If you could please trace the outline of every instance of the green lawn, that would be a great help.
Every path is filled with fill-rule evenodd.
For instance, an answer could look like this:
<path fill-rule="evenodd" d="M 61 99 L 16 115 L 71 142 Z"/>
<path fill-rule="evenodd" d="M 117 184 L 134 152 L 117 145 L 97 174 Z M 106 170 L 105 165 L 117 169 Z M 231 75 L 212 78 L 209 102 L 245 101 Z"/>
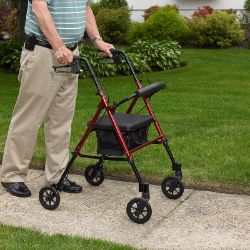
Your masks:
<path fill-rule="evenodd" d="M 151 82 L 164 81 L 168 84 L 166 89 L 152 97 L 151 104 L 169 140 L 169 144 L 177 160 L 183 164 L 184 182 L 189 185 L 194 184 L 200 186 L 210 186 L 250 191 L 250 108 L 250 50 L 232 49 L 211 50 L 201 49 L 184 49 L 184 57 L 188 63 L 186 67 L 164 72 L 141 74 L 139 78 L 144 80 L 144 84 L 148 84 L 147 79 Z M 73 150 L 86 127 L 86 123 L 91 117 L 94 112 L 99 101 L 99 97 L 95 95 L 96 91 L 91 80 L 80 80 L 79 85 L 79 91 L 72 133 L 71 149 Z M 162 146 L 153 145 L 136 152 L 135 158 L 139 171 L 146 176 L 161 180 L 165 176 L 170 174 L 171 164 Z M 0 73 L 0 80 L 1 85 L 0 94 L 0 154 L 2 154 L 12 110 L 18 91 L 18 84 L 15 75 Z M 133 92 L 135 88 L 132 77 L 117 77 L 115 78 L 104 79 L 111 100 L 117 100 Z M 133 175 L 129 165 L 124 162 L 106 162 L 106 170 L 109 174 L 123 176 L 128 174 Z M 43 137 L 43 129 L 39 133 L 37 146 L 34 154 L 33 163 L 44 163 L 45 153 Z M 95 135 L 93 133 L 83 151 L 85 153 L 96 153 Z M 78 159 L 75 165 L 82 168 L 95 161 L 82 159 Z M 140 102 L 137 111 L 142 107 Z M 150 135 L 154 133 L 151 128 Z"/>
<path fill-rule="evenodd" d="M 7 226 L 0 224 L 0 249 L 11 250 L 13 249 L 38 250 L 50 249 L 54 250 L 69 249 L 75 250 L 79 249 L 104 250 L 125 250 L 134 249 L 134 248 L 113 243 L 106 241 L 91 239 L 85 239 L 78 237 L 73 237 L 65 236 L 57 234 L 51 236 L 40 233 L 36 231 L 22 228 Z"/>

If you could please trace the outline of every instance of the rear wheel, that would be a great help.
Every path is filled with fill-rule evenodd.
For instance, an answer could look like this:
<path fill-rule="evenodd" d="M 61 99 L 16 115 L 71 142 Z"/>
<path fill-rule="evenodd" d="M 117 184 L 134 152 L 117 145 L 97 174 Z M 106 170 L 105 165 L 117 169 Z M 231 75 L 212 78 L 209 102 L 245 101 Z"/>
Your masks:
<path fill-rule="evenodd" d="M 104 174 L 102 168 L 98 165 L 89 165 L 85 170 L 85 177 L 88 183 L 92 185 L 93 186 L 97 186 L 101 185 L 104 180 Z"/>

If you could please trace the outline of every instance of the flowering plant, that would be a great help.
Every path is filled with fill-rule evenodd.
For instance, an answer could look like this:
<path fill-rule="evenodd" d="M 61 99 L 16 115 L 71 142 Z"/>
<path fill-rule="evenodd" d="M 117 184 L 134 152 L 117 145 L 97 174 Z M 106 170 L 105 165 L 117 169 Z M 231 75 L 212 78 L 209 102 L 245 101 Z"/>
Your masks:
<path fill-rule="evenodd" d="M 203 6 L 201 9 L 200 6 L 197 12 L 196 10 L 193 14 L 193 16 L 201 17 L 206 18 L 206 17 L 214 12 L 213 8 L 209 6 Z"/>

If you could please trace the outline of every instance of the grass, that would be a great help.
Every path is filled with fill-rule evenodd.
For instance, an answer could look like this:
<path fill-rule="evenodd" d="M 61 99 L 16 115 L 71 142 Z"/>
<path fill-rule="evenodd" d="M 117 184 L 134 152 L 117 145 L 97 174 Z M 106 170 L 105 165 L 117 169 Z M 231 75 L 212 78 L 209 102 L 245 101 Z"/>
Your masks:
<path fill-rule="evenodd" d="M 134 248 L 127 246 L 113 243 L 106 241 L 91 239 L 85 239 L 78 237 L 73 237 L 65 236 L 57 234 L 51 236 L 44 234 L 38 232 L 33 230 L 17 227 L 7 226 L 0 224 L 0 249 L 10 250 L 13 249 L 39 250 L 50 249 L 56 250 L 57 249 L 70 249 L 74 250 L 79 249 L 104 250 L 125 250 L 134 249 Z"/>
<path fill-rule="evenodd" d="M 247 190 L 250 192 L 250 160 L 249 156 L 250 146 L 250 73 L 249 68 L 250 50 L 238 49 L 215 50 L 197 49 L 184 49 L 184 56 L 188 63 L 186 67 L 164 72 L 157 72 L 140 75 L 140 79 L 144 79 L 144 84 L 148 84 L 147 79 L 152 82 L 163 81 L 167 82 L 167 89 L 152 97 L 151 104 L 160 123 L 169 140 L 169 144 L 176 159 L 182 163 L 183 169 L 184 181 L 189 185 L 212 187 L 222 187 L 222 189 Z M 77 104 L 72 129 L 71 149 L 73 150 L 86 127 L 86 123 L 94 113 L 99 101 L 92 80 L 80 80 Z M 135 159 L 139 170 L 143 175 L 153 179 L 161 179 L 171 173 L 171 164 L 162 146 L 152 145 L 135 153 Z M 12 111 L 18 91 L 18 84 L 15 75 L 0 73 L 0 80 L 1 85 L 0 94 L 0 155 L 3 150 Z M 111 100 L 118 100 L 134 91 L 135 86 L 131 77 L 117 77 L 104 80 Z M 128 163 L 106 162 L 106 170 L 108 174 L 120 176 L 133 175 Z M 45 152 L 42 127 L 39 132 L 38 139 L 33 159 L 36 164 L 43 164 L 45 159 Z M 96 135 L 92 134 L 82 152 L 92 154 L 96 152 Z M 78 159 L 74 165 L 82 168 L 95 162 L 92 160 Z M 151 128 L 150 135 L 155 133 Z M 138 111 L 142 104 L 139 103 Z"/>

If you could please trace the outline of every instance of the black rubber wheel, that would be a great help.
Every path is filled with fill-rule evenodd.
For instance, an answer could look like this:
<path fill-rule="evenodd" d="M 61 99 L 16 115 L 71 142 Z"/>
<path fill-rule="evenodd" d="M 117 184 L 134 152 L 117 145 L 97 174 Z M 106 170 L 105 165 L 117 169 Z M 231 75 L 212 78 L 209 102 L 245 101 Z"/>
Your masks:
<path fill-rule="evenodd" d="M 138 224 L 142 224 L 146 222 L 150 219 L 152 214 L 152 210 L 150 204 L 141 198 L 133 198 L 127 205 L 127 206 L 126 210 L 129 218 L 133 221 Z"/>
<path fill-rule="evenodd" d="M 181 197 L 183 195 L 184 191 L 184 186 L 181 180 L 180 180 L 176 177 L 166 177 L 163 181 L 161 185 L 163 193 L 166 194 L 164 195 L 170 199 L 177 199 Z"/>
<path fill-rule="evenodd" d="M 85 170 L 85 177 L 88 183 L 92 185 L 93 186 L 99 186 L 104 180 L 104 174 L 102 169 L 97 165 L 89 165 Z"/>
<path fill-rule="evenodd" d="M 60 202 L 60 197 L 59 193 L 54 187 L 48 186 L 42 188 L 39 193 L 39 200 L 41 204 L 45 209 L 52 210 L 56 209 L 59 206 Z"/>

